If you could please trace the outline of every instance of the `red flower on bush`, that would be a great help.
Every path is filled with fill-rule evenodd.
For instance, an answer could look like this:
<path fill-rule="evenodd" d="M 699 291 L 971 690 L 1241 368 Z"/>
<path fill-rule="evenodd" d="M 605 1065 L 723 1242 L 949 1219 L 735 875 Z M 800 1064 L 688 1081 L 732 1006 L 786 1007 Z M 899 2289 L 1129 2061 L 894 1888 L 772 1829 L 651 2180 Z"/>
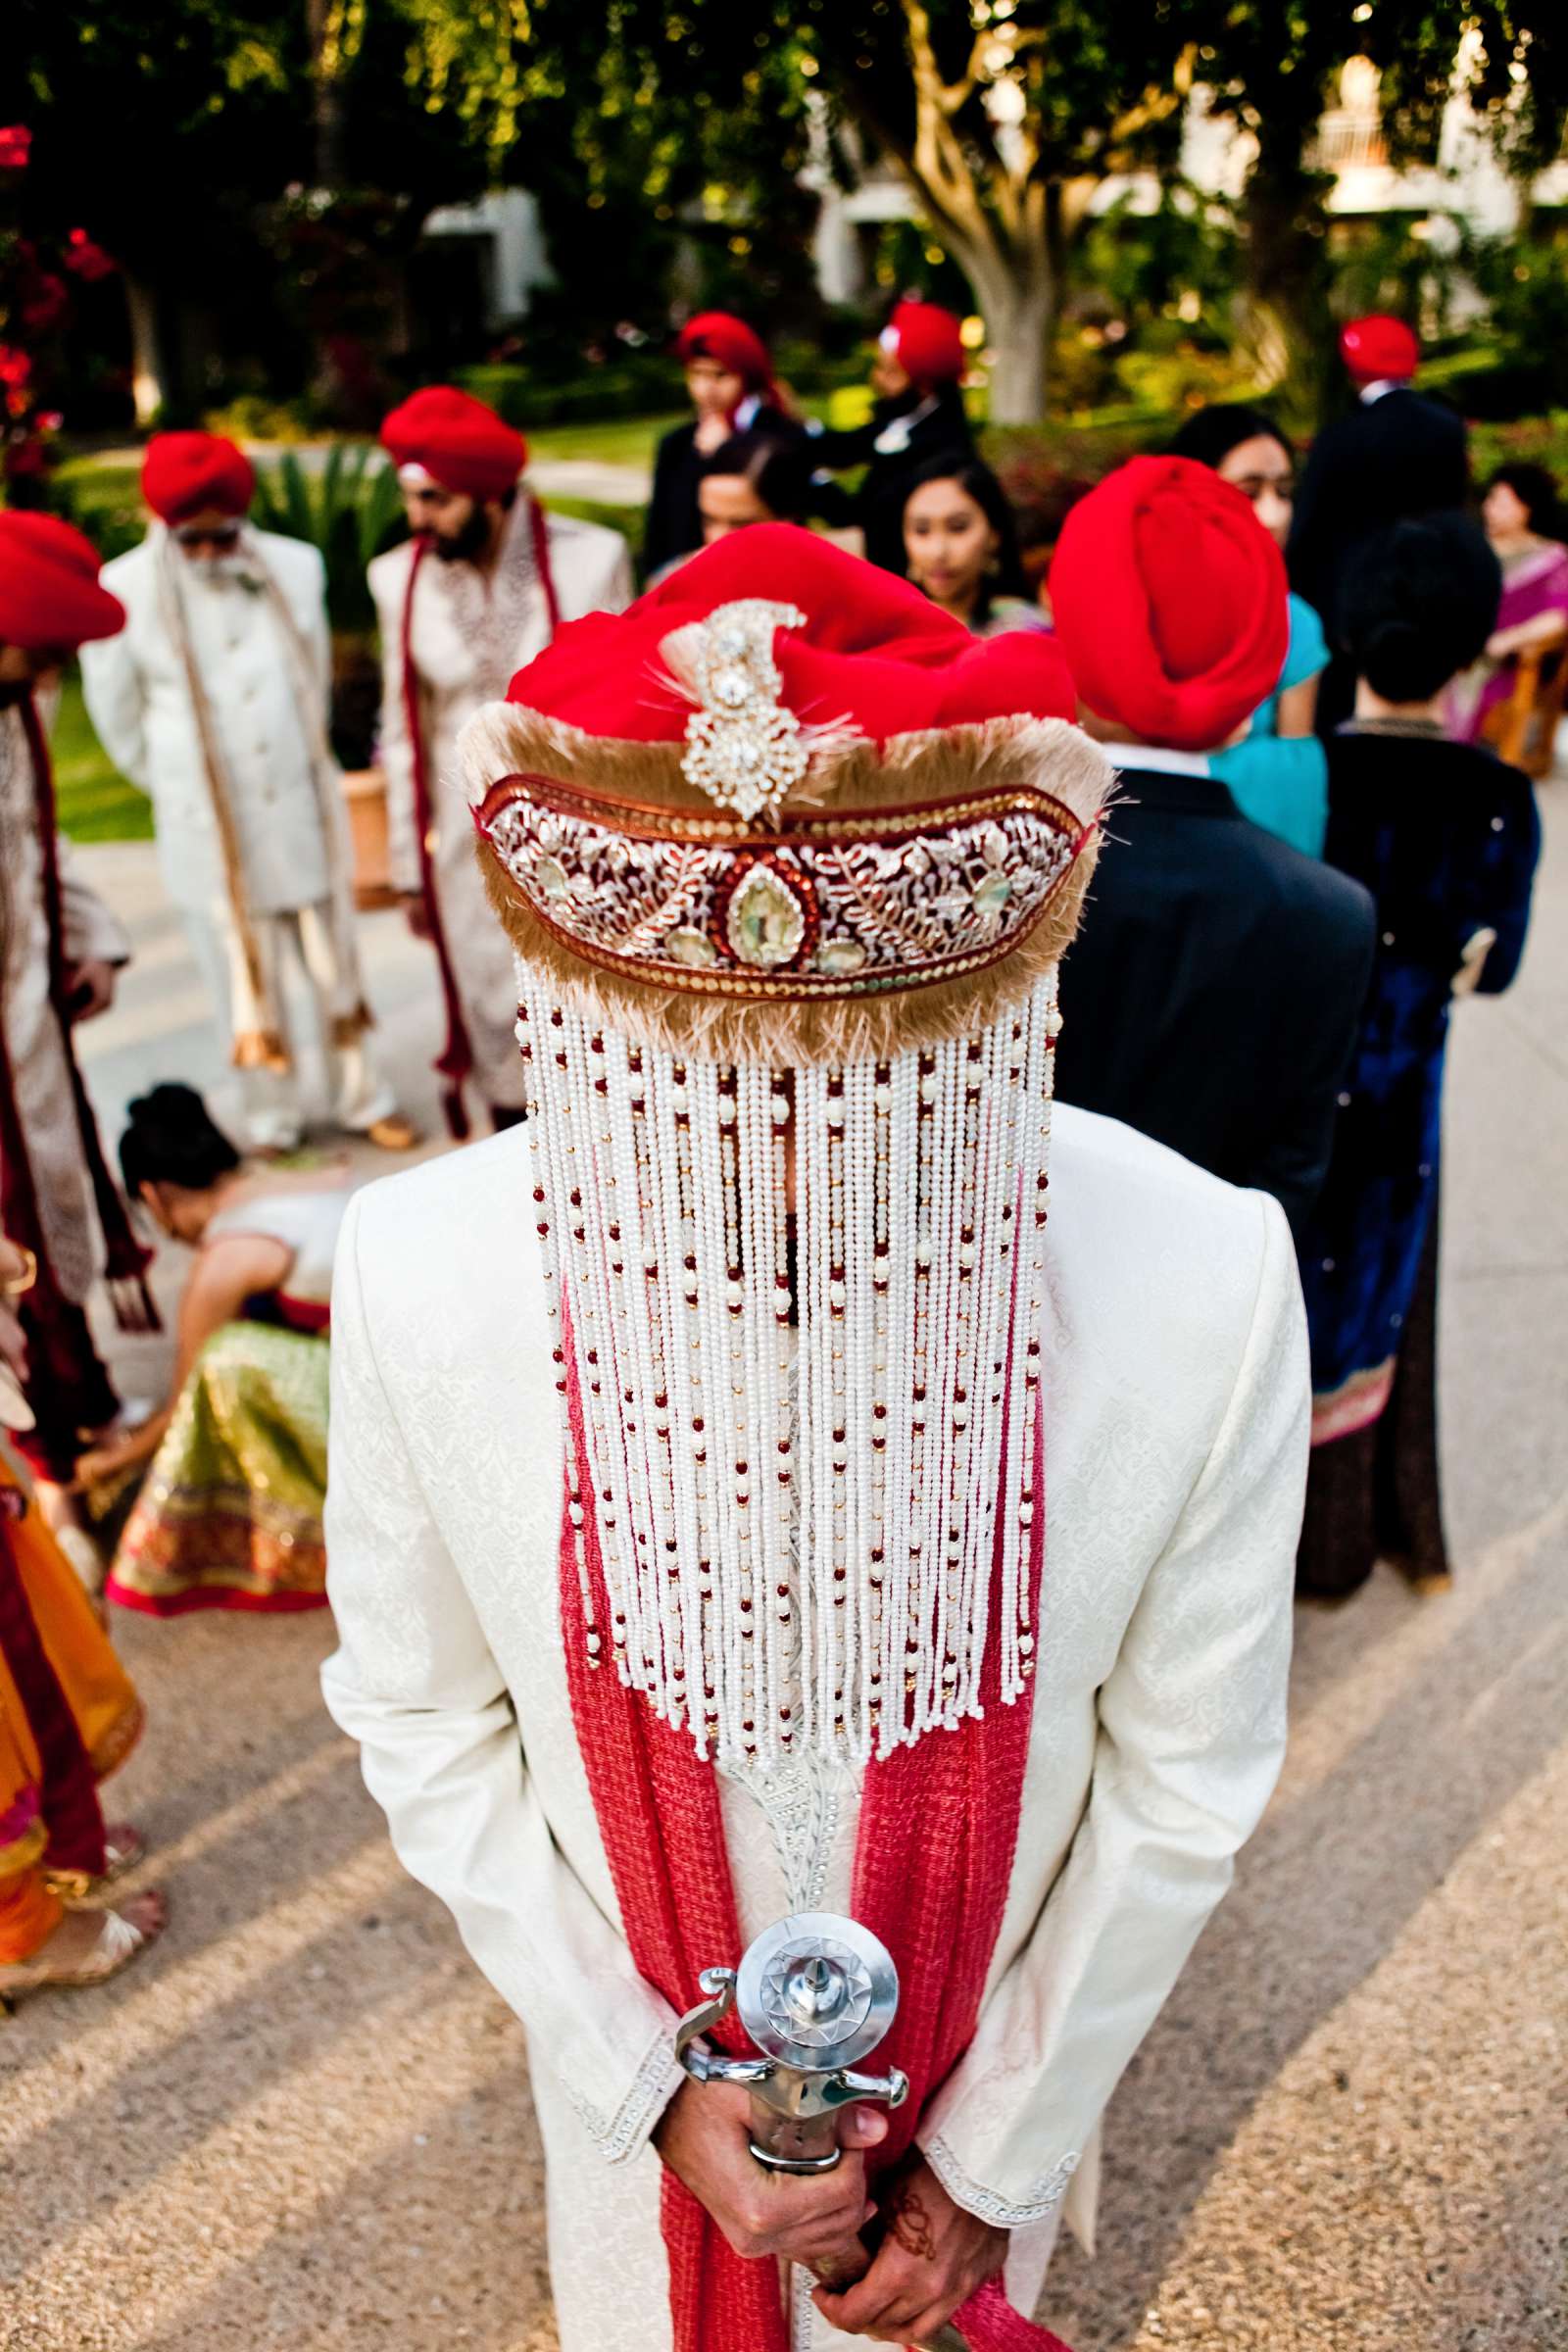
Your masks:
<path fill-rule="evenodd" d="M 0 384 L 15 390 L 25 386 L 32 374 L 32 360 L 27 353 L 14 346 L 0 345 Z"/>
<path fill-rule="evenodd" d="M 21 306 L 21 319 L 24 331 L 32 336 L 45 336 L 59 323 L 69 309 L 70 297 L 64 281 L 52 272 L 45 272 L 35 279 Z"/>
<path fill-rule="evenodd" d="M 85 282 L 95 282 L 114 272 L 117 266 L 112 257 L 88 235 L 85 229 L 77 227 L 70 231 L 69 248 L 65 256 L 65 266 Z"/>
<path fill-rule="evenodd" d="M 0 171 L 22 171 L 27 164 L 32 135 L 30 129 L 21 123 L 0 127 Z"/>

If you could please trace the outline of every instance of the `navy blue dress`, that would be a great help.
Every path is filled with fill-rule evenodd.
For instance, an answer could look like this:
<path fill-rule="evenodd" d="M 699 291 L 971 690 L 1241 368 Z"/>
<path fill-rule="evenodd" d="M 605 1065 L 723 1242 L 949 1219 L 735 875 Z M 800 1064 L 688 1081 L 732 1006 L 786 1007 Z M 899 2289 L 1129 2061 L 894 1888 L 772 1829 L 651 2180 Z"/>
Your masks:
<path fill-rule="evenodd" d="M 1496 934 L 1480 967 L 1479 991 L 1496 994 L 1511 983 L 1522 956 L 1541 832 L 1530 781 L 1485 750 L 1432 736 L 1344 729 L 1331 741 L 1326 860 L 1369 889 L 1377 906 L 1378 945 L 1359 1036 L 1339 1101 L 1328 1175 L 1299 1246 L 1309 1322 L 1317 1439 L 1343 1435 L 1375 1419 L 1387 1395 L 1438 1194 L 1443 1078 L 1452 994 L 1488 931 Z"/>

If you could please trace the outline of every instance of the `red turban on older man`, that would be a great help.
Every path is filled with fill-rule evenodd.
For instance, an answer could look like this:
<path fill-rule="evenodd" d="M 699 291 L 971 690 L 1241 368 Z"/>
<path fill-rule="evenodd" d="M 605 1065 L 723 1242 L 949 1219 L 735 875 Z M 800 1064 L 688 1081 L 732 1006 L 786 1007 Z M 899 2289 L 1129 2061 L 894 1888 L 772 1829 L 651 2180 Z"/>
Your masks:
<path fill-rule="evenodd" d="M 446 490 L 483 502 L 499 500 L 514 485 L 527 461 L 525 438 L 486 405 L 456 386 L 444 385 L 420 389 L 389 414 L 381 426 L 381 441 L 399 466 L 417 465 Z"/>
<path fill-rule="evenodd" d="M 147 443 L 140 479 L 145 504 L 165 522 L 174 526 L 196 514 L 215 513 L 238 518 L 246 514 L 255 490 L 255 472 L 251 462 L 232 440 L 207 432 L 192 430 L 158 433 Z"/>
<path fill-rule="evenodd" d="M 52 515 L 27 511 L 0 511 L 0 642 L 35 652 L 69 647 L 117 634 L 126 616 L 120 601 L 99 585 L 99 557 L 94 547 L 76 528 Z"/>
<path fill-rule="evenodd" d="M 1051 591 L 1055 629 L 1085 706 L 1151 745 L 1202 753 L 1221 746 L 1277 686 L 1289 645 L 1287 582 L 1283 557 L 1241 492 L 1193 460 L 1165 457 L 1136 459 L 1113 472 L 1068 514 L 1051 569 Z"/>

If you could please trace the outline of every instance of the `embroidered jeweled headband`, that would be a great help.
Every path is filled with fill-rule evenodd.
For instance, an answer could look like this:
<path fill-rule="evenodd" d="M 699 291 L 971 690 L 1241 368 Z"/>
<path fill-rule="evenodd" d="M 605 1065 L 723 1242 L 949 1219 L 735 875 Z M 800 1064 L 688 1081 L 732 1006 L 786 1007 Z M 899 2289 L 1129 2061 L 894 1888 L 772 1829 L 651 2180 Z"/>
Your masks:
<path fill-rule="evenodd" d="M 654 639 L 667 696 L 679 710 L 679 740 L 606 739 L 517 701 L 488 708 L 467 729 L 463 758 L 497 906 L 520 954 L 640 1034 L 672 1047 L 702 1039 L 705 1051 L 760 1060 L 888 1050 L 965 1031 L 1019 995 L 1059 956 L 1074 928 L 1111 772 L 1103 755 L 1063 718 L 996 710 L 963 724 L 897 730 L 874 742 L 838 709 L 806 717 L 786 700 L 782 667 L 808 620 L 798 605 L 751 596 L 730 600 Z M 908 679 L 928 703 L 942 672 L 929 660 L 907 665 Z M 597 627 L 612 658 L 615 622 L 603 618 Z M 633 659 L 642 663 L 647 625 L 635 632 Z M 522 694 L 542 663 L 514 684 Z"/>
<path fill-rule="evenodd" d="M 1056 958 L 1072 930 L 1110 773 L 1103 756 L 1068 722 L 1072 685 L 1049 638 L 975 641 L 907 586 L 799 532 L 760 525 L 702 555 L 625 614 L 574 623 L 466 731 L 464 757 L 492 894 L 515 943 L 537 1233 L 570 1433 L 563 1573 L 576 1584 L 586 1653 L 729 1768 L 769 1767 L 807 1751 L 858 1762 L 1022 1696 L 1033 1671 L 1038 1432 Z"/>

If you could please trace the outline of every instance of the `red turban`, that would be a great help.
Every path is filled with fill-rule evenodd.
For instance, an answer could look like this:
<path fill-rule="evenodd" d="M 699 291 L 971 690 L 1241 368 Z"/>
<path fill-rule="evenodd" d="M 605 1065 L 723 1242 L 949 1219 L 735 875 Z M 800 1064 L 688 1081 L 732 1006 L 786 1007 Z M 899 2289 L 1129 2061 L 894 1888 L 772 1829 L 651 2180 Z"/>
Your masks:
<path fill-rule="evenodd" d="M 895 307 L 882 339 L 914 383 L 958 382 L 968 363 L 961 336 L 961 322 L 956 315 L 934 304 L 906 300 Z"/>
<path fill-rule="evenodd" d="M 115 635 L 124 625 L 125 613 L 120 601 L 99 585 L 99 557 L 91 544 L 77 529 L 54 516 L 29 511 L 0 510 L 0 642 L 36 652 Z"/>
<path fill-rule="evenodd" d="M 684 362 L 700 358 L 711 360 L 742 378 L 748 391 L 772 402 L 777 400 L 770 356 L 762 339 L 742 319 L 718 310 L 696 314 L 679 332 L 675 344 L 676 355 Z"/>
<path fill-rule="evenodd" d="M 1365 384 L 1384 380 L 1404 382 L 1413 377 L 1419 365 L 1420 347 L 1414 332 L 1403 320 L 1388 314 L 1373 314 L 1354 319 L 1343 328 L 1340 338 L 1340 356 L 1352 377 Z"/>
<path fill-rule="evenodd" d="M 146 446 L 141 476 L 142 495 L 148 507 L 165 522 L 173 526 L 196 514 L 213 511 L 238 518 L 246 514 L 256 487 L 253 464 L 230 439 L 201 431 L 172 431 L 155 435 Z"/>
<path fill-rule="evenodd" d="M 445 490 L 480 501 L 500 500 L 515 483 L 528 458 L 525 439 L 486 405 L 457 387 L 448 385 L 422 388 L 391 412 L 382 424 L 380 438 L 397 465 L 419 464 Z"/>
<path fill-rule="evenodd" d="M 508 698 L 600 737 L 678 742 L 691 715 L 692 702 L 665 672 L 659 650 L 665 636 L 731 601 L 756 597 L 794 605 L 807 615 L 804 628 L 777 631 L 773 644 L 785 704 L 808 723 L 856 730 L 879 743 L 894 734 L 960 725 L 1010 714 L 1072 718 L 1077 706 L 1062 654 L 1048 634 L 1019 632 L 979 641 L 908 584 L 791 524 L 764 524 L 734 533 L 699 554 L 619 615 L 596 614 L 564 625 L 549 648 L 512 680 Z"/>
<path fill-rule="evenodd" d="M 1050 570 L 1054 626 L 1086 707 L 1152 745 L 1203 753 L 1222 745 L 1277 686 L 1290 638 L 1283 556 L 1242 493 L 1194 460 L 1167 457 L 1136 459 L 1114 472 L 1070 511 Z"/>

